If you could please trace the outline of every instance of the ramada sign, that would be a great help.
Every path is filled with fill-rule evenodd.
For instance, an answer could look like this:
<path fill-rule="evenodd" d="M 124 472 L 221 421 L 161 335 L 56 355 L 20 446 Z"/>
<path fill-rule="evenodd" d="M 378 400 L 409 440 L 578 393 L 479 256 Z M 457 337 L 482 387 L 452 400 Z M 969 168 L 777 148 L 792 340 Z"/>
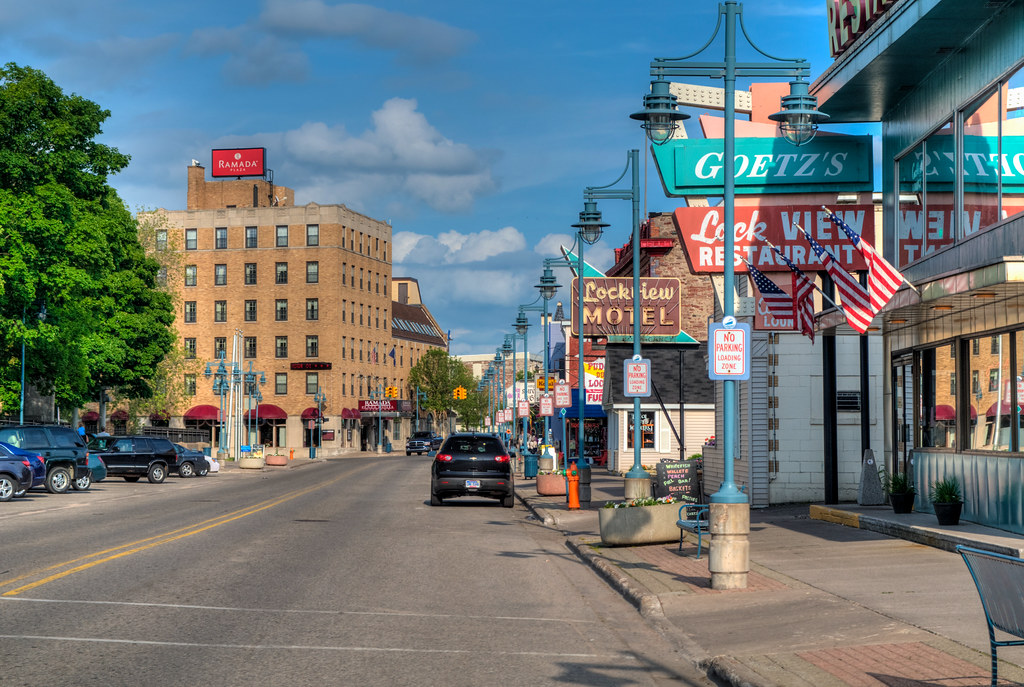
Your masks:
<path fill-rule="evenodd" d="M 265 176 L 265 166 L 266 148 L 244 148 L 242 149 L 212 149 L 212 163 L 211 176 L 216 177 Z"/>

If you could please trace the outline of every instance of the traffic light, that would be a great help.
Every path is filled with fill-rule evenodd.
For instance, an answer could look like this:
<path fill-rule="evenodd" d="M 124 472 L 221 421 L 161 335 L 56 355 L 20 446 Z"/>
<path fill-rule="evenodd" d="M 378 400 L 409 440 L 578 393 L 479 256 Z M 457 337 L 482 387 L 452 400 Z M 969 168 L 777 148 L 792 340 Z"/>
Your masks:
<path fill-rule="evenodd" d="M 397 387 L 390 386 L 385 388 L 385 396 L 389 397 L 398 398 L 398 391 Z"/>
<path fill-rule="evenodd" d="M 453 398 L 457 400 L 465 400 L 467 397 L 467 392 L 465 388 L 460 386 L 453 389 Z"/>
<path fill-rule="evenodd" d="M 467 397 L 467 391 L 464 387 L 460 387 L 460 399 L 464 401 Z"/>

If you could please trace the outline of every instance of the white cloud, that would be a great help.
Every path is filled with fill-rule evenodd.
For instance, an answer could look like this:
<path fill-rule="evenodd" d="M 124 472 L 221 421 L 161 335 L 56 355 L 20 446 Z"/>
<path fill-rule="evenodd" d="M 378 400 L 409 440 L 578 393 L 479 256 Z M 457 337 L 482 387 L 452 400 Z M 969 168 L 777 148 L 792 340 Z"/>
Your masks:
<path fill-rule="evenodd" d="M 496 231 L 484 230 L 470 234 L 464 234 L 454 231 L 444 232 L 436 237 L 406 231 L 394 232 L 393 237 L 393 261 L 396 265 L 411 264 L 444 264 L 449 265 L 482 262 L 501 254 L 522 251 L 527 247 L 524 235 L 513 227 L 505 227 Z"/>
<path fill-rule="evenodd" d="M 547 234 L 538 241 L 534 247 L 534 252 L 546 257 L 561 257 L 561 247 L 565 247 L 568 251 L 572 246 L 575 238 L 570 234 Z"/>

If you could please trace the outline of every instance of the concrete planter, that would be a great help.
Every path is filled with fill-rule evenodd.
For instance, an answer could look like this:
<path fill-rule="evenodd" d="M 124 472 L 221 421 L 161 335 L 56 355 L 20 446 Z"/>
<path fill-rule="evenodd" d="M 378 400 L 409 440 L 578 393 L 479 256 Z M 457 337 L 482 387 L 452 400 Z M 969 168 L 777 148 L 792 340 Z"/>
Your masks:
<path fill-rule="evenodd" d="M 549 496 L 566 495 L 566 481 L 564 476 L 559 474 L 539 474 L 536 478 L 536 487 L 538 495 Z"/>
<path fill-rule="evenodd" d="M 281 455 L 269 455 L 265 457 L 265 461 L 266 465 L 273 466 L 286 466 L 288 463 L 288 457 Z"/>
<path fill-rule="evenodd" d="M 265 462 L 263 458 L 248 457 L 238 459 L 238 467 L 242 469 L 263 469 Z"/>
<path fill-rule="evenodd" d="M 643 506 L 620 508 L 598 508 L 601 543 L 613 545 L 629 545 L 672 542 L 679 540 L 681 530 L 676 526 L 680 504 L 665 504 L 654 506 Z"/>

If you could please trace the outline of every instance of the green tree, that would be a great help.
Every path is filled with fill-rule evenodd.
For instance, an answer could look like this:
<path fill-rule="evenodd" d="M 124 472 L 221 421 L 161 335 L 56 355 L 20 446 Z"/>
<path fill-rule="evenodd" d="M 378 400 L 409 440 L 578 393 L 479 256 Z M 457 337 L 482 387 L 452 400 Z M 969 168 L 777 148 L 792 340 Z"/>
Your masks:
<path fill-rule="evenodd" d="M 457 402 L 453 396 L 454 389 L 461 385 L 471 393 L 475 386 L 472 376 L 459 359 L 450 356 L 444 349 L 431 349 L 425 353 L 411 369 L 408 378 L 410 396 L 415 393 L 416 387 L 427 396 L 420 406 L 422 412 L 424 408 L 436 417 L 445 418 L 450 410 L 454 409 Z"/>
<path fill-rule="evenodd" d="M 155 289 L 159 265 L 144 255 L 135 221 L 106 178 L 127 166 L 130 158 L 114 148 L 94 141 L 110 112 L 77 95 L 67 95 L 41 71 L 9 63 L 0 70 L 0 281 L 5 291 L 0 304 L 0 401 L 5 409 L 17 408 L 20 391 L 20 347 L 26 343 L 26 380 L 44 392 L 54 392 L 60 408 L 75 408 L 107 386 L 131 395 L 147 395 L 152 391 L 145 380 L 173 343 L 174 337 L 169 328 L 174 316 L 170 298 Z M 42 305 L 47 309 L 45 322 L 34 317 Z"/>

